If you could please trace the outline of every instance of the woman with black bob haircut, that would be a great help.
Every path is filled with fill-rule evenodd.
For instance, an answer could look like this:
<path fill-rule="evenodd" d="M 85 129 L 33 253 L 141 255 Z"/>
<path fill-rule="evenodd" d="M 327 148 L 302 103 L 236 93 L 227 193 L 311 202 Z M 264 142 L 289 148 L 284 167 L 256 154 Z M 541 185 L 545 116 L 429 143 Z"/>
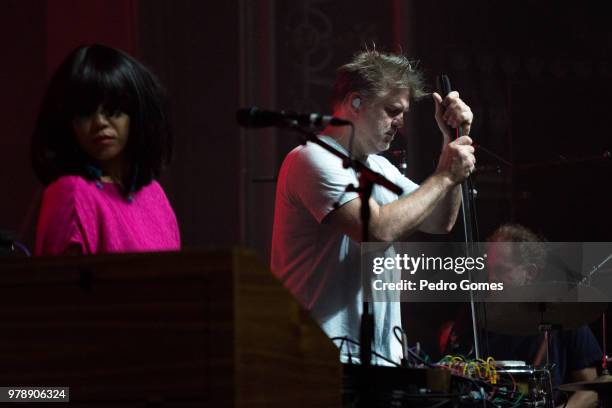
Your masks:
<path fill-rule="evenodd" d="M 164 92 L 154 75 L 138 61 L 121 51 L 100 45 L 78 47 L 62 63 L 51 79 L 42 103 L 34 131 L 32 145 L 32 159 L 35 172 L 46 188 L 38 222 L 35 253 L 40 254 L 58 254 L 147 251 L 180 249 L 180 239 L 175 215 L 161 187 L 156 180 L 170 160 L 172 141 Z"/>

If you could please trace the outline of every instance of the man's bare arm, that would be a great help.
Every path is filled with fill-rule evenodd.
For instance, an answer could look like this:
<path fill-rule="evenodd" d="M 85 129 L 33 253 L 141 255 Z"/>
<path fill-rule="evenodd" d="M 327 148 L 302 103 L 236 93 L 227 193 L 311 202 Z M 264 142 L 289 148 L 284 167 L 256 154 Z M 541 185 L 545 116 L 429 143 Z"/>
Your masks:
<path fill-rule="evenodd" d="M 461 205 L 461 189 L 459 185 L 456 185 L 450 192 L 445 195 L 427 218 L 423 222 L 419 228 L 421 231 L 432 234 L 444 234 L 450 232 L 456 221 L 459 209 Z"/>
<path fill-rule="evenodd" d="M 436 172 L 431 176 L 416 190 L 409 195 L 380 207 L 374 200 L 370 200 L 371 218 L 369 228 L 369 240 L 389 242 L 402 240 L 421 227 L 423 223 L 437 208 L 439 204 L 474 168 L 474 162 L 472 142 L 469 137 L 464 136 L 444 146 Z M 360 214 L 361 200 L 358 198 L 331 212 L 323 221 L 327 224 L 348 235 L 358 242 L 362 242 Z M 448 232 L 452 227 L 456 218 L 456 209 L 454 214 L 445 214 L 440 222 L 437 218 L 435 227 Z"/>
<path fill-rule="evenodd" d="M 452 180 L 440 175 L 433 175 L 411 194 L 386 205 L 380 206 L 371 198 L 370 205 L 371 215 L 369 227 L 369 241 L 380 241 L 387 242 L 398 241 L 408 236 L 419 228 L 424 219 L 431 213 L 437 204 L 454 186 Z M 337 230 L 349 235 L 354 241 L 362 242 L 361 221 L 360 217 L 361 199 L 357 198 L 348 202 L 341 207 L 333 211 L 322 221 Z"/>
<path fill-rule="evenodd" d="M 583 408 L 598 407 L 598 398 L 596 393 L 591 391 L 579 391 L 572 394 L 567 403 L 567 405 L 561 405 L 561 407 L 572 408 Z M 594 381 L 597 377 L 597 370 L 593 367 L 572 371 L 571 376 L 572 380 L 576 382 L 585 381 Z"/>

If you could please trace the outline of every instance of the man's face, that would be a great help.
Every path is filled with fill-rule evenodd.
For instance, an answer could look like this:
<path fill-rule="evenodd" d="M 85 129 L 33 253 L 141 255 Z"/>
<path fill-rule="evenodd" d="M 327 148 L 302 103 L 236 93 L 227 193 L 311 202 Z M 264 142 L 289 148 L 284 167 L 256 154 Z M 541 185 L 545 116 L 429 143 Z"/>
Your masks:
<path fill-rule="evenodd" d="M 383 96 L 376 99 L 363 101 L 356 124 L 356 137 L 359 149 L 361 153 L 366 155 L 379 153 L 388 149 L 398 130 L 404 126 L 404 115 L 407 111 L 409 107 L 409 100 L 410 96 L 409 89 L 393 89 Z"/>
<path fill-rule="evenodd" d="M 494 242 L 489 245 L 488 250 L 487 265 L 490 281 L 495 282 L 502 282 L 509 286 L 521 286 L 533 283 L 534 277 L 534 270 L 535 266 L 530 264 L 521 264 L 514 252 L 518 243 Z"/>

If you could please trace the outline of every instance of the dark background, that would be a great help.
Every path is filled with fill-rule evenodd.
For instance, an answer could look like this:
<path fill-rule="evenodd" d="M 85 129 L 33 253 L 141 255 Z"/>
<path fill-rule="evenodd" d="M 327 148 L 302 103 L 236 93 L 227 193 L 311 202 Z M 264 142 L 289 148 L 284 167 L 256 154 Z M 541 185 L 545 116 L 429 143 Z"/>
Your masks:
<path fill-rule="evenodd" d="M 610 118 L 612 34 L 608 15 L 596 3 L 546 1 L 467 2 L 382 0 L 374 1 L 331 0 L 206 2 L 193 0 L 106 0 L 11 0 L 3 2 L 0 16 L 1 88 L 0 187 L 0 229 L 10 230 L 31 247 L 42 188 L 35 179 L 29 161 L 30 134 L 44 88 L 51 73 L 69 51 L 80 44 L 98 42 L 126 50 L 149 65 L 167 87 L 172 103 L 176 141 L 175 161 L 162 181 L 176 212 L 185 247 L 221 247 L 239 245 L 254 248 L 265 261 L 269 254 L 276 173 L 285 154 L 299 142 L 299 137 L 280 130 L 245 131 L 235 126 L 235 111 L 239 106 L 257 105 L 264 108 L 327 111 L 335 68 L 364 46 L 403 51 L 419 61 L 431 86 L 436 74 L 444 70 L 476 114 L 472 135 L 476 143 L 502 156 L 510 166 L 479 149 L 476 182 L 478 191 L 479 229 L 482 240 L 502 222 L 518 221 L 545 235 L 551 241 L 611 241 L 610 192 L 612 172 Z M 402 137 L 397 139 L 393 149 L 407 149 L 409 176 L 419 183 L 434 169 L 440 143 L 430 100 L 413 105 Z M 450 239 L 461 240 L 462 228 L 458 223 Z"/>

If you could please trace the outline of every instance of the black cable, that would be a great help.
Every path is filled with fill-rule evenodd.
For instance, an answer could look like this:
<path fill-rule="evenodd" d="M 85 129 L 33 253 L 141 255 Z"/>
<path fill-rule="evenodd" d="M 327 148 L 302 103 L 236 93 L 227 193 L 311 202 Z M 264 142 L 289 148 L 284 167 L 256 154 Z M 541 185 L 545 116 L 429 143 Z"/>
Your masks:
<path fill-rule="evenodd" d="M 353 146 L 355 134 L 355 128 L 353 123 L 349 121 L 349 125 L 351 129 L 351 134 L 349 138 L 348 151 L 348 159 L 344 160 L 343 167 L 347 169 L 351 167 L 353 160 Z M 349 186 L 350 187 L 356 188 L 359 186 L 354 186 L 351 183 L 342 193 L 336 202 L 333 203 L 333 208 L 337 210 L 340 206 L 340 202 L 344 197 L 349 190 Z"/>
<path fill-rule="evenodd" d="M 424 359 L 415 352 L 409 347 L 407 349 L 408 353 L 412 355 L 412 357 L 419 361 L 423 364 L 431 368 L 435 368 L 439 367 L 435 364 L 428 361 Z M 393 331 L 393 333 L 396 339 L 402 344 L 402 341 L 400 337 L 398 337 L 396 330 L 398 330 L 402 333 L 405 333 L 403 329 L 402 328 L 398 326 L 394 326 Z"/>
<path fill-rule="evenodd" d="M 443 406 L 447 404 L 452 402 L 452 400 L 444 400 L 446 401 L 441 401 L 441 402 L 431 406 L 431 407 L 428 408 L 438 408 Z"/>
<path fill-rule="evenodd" d="M 349 164 L 352 162 L 353 158 L 353 146 L 355 134 L 355 128 L 353 123 L 349 121 L 349 125 L 351 129 L 351 134 L 349 138 L 348 150 Z"/>
<path fill-rule="evenodd" d="M 472 177 L 468 175 L 468 179 L 467 177 L 471 198 L 472 216 L 474 231 L 474 242 L 480 242 L 480 239 L 478 223 L 478 218 L 476 204 L 476 195 L 473 193 L 476 191 L 474 187 L 474 183 Z"/>
<path fill-rule="evenodd" d="M 16 248 L 20 249 L 25 256 L 30 257 L 31 257 L 31 253 L 25 244 L 17 240 L 14 240 L 13 245 Z"/>
<path fill-rule="evenodd" d="M 401 334 L 405 334 L 405 332 L 402 328 L 398 326 L 394 326 L 393 329 L 393 333 L 395 337 L 401 345 L 402 344 L 403 344 L 402 338 L 397 334 L 396 330 L 399 330 Z"/>
<path fill-rule="evenodd" d="M 484 327 L 485 347 L 485 351 L 484 355 L 490 355 L 489 335 L 489 331 L 486 329 L 488 324 L 487 317 L 487 303 L 483 302 L 482 305 L 482 309 L 483 323 L 485 324 L 481 327 Z"/>
<path fill-rule="evenodd" d="M 336 341 L 341 340 L 348 342 L 346 343 L 351 343 L 360 347 L 361 346 L 359 342 L 345 336 L 338 336 L 331 338 L 332 341 Z M 372 350 L 372 354 L 385 361 L 398 367 L 401 365 L 398 363 Z"/>

